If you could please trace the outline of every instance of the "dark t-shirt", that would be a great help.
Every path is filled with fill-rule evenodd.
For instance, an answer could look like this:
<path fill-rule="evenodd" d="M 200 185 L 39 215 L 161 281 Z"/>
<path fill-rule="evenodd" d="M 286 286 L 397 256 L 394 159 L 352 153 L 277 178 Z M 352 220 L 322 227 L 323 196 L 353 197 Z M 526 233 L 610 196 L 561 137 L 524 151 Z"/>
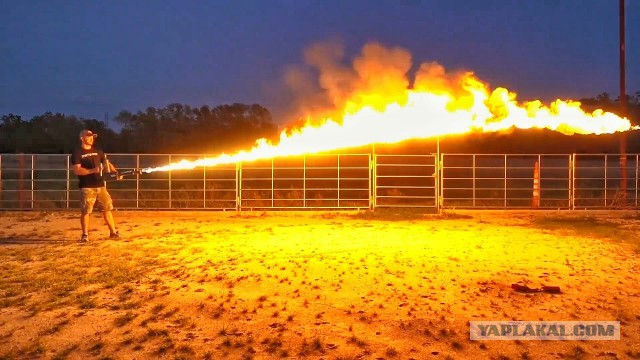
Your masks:
<path fill-rule="evenodd" d="M 104 163 L 106 158 L 104 152 L 101 150 L 93 148 L 89 149 L 80 148 L 74 150 L 71 156 L 71 161 L 72 165 L 81 164 L 81 167 L 87 169 L 92 169 L 98 167 L 100 163 Z M 78 175 L 79 183 L 79 188 L 97 188 L 105 186 L 104 178 L 98 173 L 85 175 Z"/>

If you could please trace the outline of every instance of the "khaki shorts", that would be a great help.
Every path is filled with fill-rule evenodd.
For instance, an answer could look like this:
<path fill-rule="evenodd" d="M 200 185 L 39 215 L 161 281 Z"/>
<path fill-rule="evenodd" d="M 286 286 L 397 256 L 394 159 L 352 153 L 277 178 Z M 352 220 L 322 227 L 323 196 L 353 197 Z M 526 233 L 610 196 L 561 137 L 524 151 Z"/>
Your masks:
<path fill-rule="evenodd" d="M 109 211 L 113 210 L 113 206 L 112 199 L 106 188 L 107 187 L 100 187 L 98 188 L 81 188 L 81 208 L 82 214 L 88 214 L 92 213 L 96 200 L 102 209 L 102 211 Z"/>

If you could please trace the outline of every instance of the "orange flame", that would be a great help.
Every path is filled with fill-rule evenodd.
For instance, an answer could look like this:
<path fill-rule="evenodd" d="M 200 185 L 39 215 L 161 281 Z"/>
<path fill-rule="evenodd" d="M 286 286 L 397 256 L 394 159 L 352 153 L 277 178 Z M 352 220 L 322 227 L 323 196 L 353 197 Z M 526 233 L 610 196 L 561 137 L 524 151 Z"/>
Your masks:
<path fill-rule="evenodd" d="M 251 150 L 190 161 L 184 160 L 164 166 L 143 170 L 148 172 L 188 169 L 284 156 L 302 155 L 379 143 L 396 143 L 411 139 L 434 137 L 474 132 L 495 132 L 514 128 L 525 129 L 537 128 L 554 130 L 568 135 L 577 134 L 606 134 L 639 129 L 625 118 L 600 110 L 588 113 L 581 109 L 579 102 L 556 100 L 547 107 L 537 100 L 520 104 L 516 100 L 516 94 L 500 87 L 492 91 L 470 72 L 455 76 L 446 75 L 443 66 L 432 63 L 422 65 L 411 89 L 403 74 L 408 70 L 406 54 L 396 49 L 389 52 L 403 65 L 391 69 L 369 60 L 367 52 L 384 59 L 388 54 L 378 55 L 386 50 L 377 44 L 368 44 L 363 50 L 364 56 L 353 62 L 360 79 L 367 78 L 367 83 L 349 94 L 337 119 L 326 117 L 318 124 L 308 124 L 298 129 L 281 131 L 279 142 L 273 143 L 265 139 L 259 139 Z M 372 75 L 379 80 L 370 81 Z"/>

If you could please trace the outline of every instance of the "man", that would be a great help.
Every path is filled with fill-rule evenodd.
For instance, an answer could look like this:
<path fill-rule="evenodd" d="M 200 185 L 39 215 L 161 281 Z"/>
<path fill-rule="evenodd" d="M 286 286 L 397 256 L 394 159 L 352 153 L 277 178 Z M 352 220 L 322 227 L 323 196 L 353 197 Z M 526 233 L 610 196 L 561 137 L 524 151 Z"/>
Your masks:
<path fill-rule="evenodd" d="M 103 217 L 110 231 L 110 238 L 115 239 L 119 239 L 120 237 L 115 225 L 112 213 L 113 208 L 112 199 L 106 188 L 105 182 L 102 176 L 102 171 L 107 167 L 110 171 L 115 173 L 116 169 L 110 162 L 106 160 L 106 156 L 102 150 L 94 148 L 94 141 L 98 135 L 89 130 L 82 130 L 80 133 L 81 146 L 72 152 L 71 161 L 74 173 L 78 176 L 81 193 L 81 220 L 82 236 L 80 242 L 85 243 L 89 241 L 89 237 L 88 233 L 90 218 L 94 205 L 97 200 L 103 211 Z"/>

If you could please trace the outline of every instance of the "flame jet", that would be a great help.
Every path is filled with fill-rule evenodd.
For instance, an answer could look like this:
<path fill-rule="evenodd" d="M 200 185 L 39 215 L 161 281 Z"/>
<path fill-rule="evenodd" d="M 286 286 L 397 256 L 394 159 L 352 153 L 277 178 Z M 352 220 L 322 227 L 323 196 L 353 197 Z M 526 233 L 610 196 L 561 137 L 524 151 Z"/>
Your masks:
<path fill-rule="evenodd" d="M 546 106 L 537 100 L 518 104 L 515 94 L 500 86 L 492 91 L 471 72 L 447 74 L 443 67 L 436 63 L 425 63 L 420 66 L 413 85 L 409 86 L 405 73 L 410 67 L 410 55 L 397 48 L 387 49 L 375 43 L 365 45 L 361 56 L 354 61 L 353 72 L 340 71 L 340 81 L 334 81 L 326 74 L 319 75 L 327 87 L 345 83 L 345 78 L 353 82 L 348 91 L 329 89 L 334 101 L 342 110 L 331 112 L 335 115 L 296 129 L 284 129 L 277 143 L 260 138 L 252 149 L 191 161 L 184 160 L 163 166 L 143 169 L 144 173 L 196 168 L 284 156 L 292 156 L 317 153 L 378 143 L 396 143 L 408 140 L 478 132 L 494 132 L 515 129 L 548 129 L 568 135 L 579 134 L 608 134 L 639 129 L 627 119 L 602 110 L 596 110 L 590 113 L 583 111 L 580 102 L 557 100 Z M 322 73 L 322 66 L 332 69 L 336 66 L 318 65 Z M 318 56 L 310 56 L 319 65 Z M 336 94 L 343 97 L 336 102 Z M 396 59 L 390 63 L 389 58 Z"/>

